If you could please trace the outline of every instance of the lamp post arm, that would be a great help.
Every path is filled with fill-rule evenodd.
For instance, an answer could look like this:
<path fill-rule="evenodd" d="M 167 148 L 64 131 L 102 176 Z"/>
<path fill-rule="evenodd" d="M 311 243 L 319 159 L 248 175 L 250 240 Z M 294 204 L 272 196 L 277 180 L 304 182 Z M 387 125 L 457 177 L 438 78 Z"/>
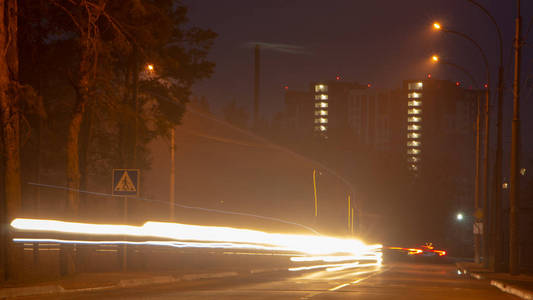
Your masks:
<path fill-rule="evenodd" d="M 469 41 L 474 44 L 476 48 L 477 48 L 481 55 L 487 72 L 487 84 L 489 84 L 490 78 L 490 69 L 487 57 L 485 53 L 479 44 L 473 39 L 469 36 L 463 33 L 456 31 L 447 29 L 443 29 L 444 32 L 456 35 L 468 40 Z"/>
<path fill-rule="evenodd" d="M 467 0 L 467 1 L 481 9 L 490 19 L 496 28 L 498 35 L 499 44 L 500 58 L 500 66 L 503 66 L 503 43 L 502 34 L 497 22 L 496 21 L 492 14 L 484 7 L 476 1 L 472 0 Z"/>
<path fill-rule="evenodd" d="M 473 85 L 477 88 L 478 86 L 477 82 L 474 78 L 471 73 L 464 68 L 454 63 L 446 61 L 442 61 L 443 64 L 449 65 L 460 70 L 461 71 L 466 75 L 468 76 L 471 81 Z"/>

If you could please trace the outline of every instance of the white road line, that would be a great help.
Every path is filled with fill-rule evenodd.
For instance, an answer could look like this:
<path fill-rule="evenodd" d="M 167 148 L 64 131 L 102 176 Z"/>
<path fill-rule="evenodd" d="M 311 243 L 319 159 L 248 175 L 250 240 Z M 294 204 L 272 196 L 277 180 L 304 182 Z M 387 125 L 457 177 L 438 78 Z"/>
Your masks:
<path fill-rule="evenodd" d="M 383 273 L 389 270 L 391 268 L 382 268 L 382 269 L 371 274 L 367 276 L 348 283 L 345 283 L 334 287 L 330 289 L 326 292 L 318 292 L 307 295 L 301 298 L 300 299 L 304 300 L 309 299 L 315 296 L 323 294 L 329 292 L 336 291 L 345 287 L 353 284 L 354 285 L 359 283 L 372 277 Z"/>

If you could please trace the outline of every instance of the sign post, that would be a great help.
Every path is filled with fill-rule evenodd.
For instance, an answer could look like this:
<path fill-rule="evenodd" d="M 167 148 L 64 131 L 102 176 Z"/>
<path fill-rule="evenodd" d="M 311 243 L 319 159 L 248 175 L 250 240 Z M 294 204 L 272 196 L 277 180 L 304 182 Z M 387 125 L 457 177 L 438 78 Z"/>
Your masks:
<path fill-rule="evenodd" d="M 116 196 L 122 196 L 123 200 L 123 219 L 125 225 L 127 223 L 128 215 L 128 196 L 138 196 L 139 192 L 140 170 L 136 169 L 113 169 L 112 184 L 112 194 Z M 122 251 L 122 267 L 123 271 L 127 271 L 127 245 L 124 243 Z"/>

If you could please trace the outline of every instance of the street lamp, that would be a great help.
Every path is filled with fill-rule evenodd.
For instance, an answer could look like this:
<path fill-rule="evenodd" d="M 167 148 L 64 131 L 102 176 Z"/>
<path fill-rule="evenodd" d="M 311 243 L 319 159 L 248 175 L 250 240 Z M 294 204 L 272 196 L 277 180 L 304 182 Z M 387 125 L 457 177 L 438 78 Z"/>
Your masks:
<path fill-rule="evenodd" d="M 456 64 L 446 60 L 441 59 L 438 55 L 433 55 L 431 58 L 432 62 L 437 63 L 448 65 L 453 67 L 463 72 L 471 81 L 473 85 L 477 87 L 478 86 L 477 82 L 474 78 L 471 73 L 464 68 Z"/>
<path fill-rule="evenodd" d="M 462 221 L 464 219 L 464 215 L 461 213 L 457 213 L 456 218 L 458 221 Z"/>
<path fill-rule="evenodd" d="M 175 128 L 173 125 L 170 131 L 170 163 L 169 186 L 169 217 L 170 221 L 174 221 L 175 217 L 175 175 L 176 177 L 175 162 L 176 145 L 175 140 Z M 150 77 L 155 75 L 155 66 L 151 63 L 147 63 L 145 69 L 151 75 L 147 75 Z"/>
<path fill-rule="evenodd" d="M 481 47 L 476 41 L 466 34 L 445 28 L 439 23 L 435 22 L 433 25 L 433 29 L 458 36 L 469 41 L 471 43 L 477 48 L 483 60 L 486 70 L 486 93 L 484 117 L 485 117 L 484 132 L 485 137 L 483 150 L 484 154 L 483 161 L 483 187 L 484 191 L 483 204 L 483 222 L 484 228 L 488 228 L 488 218 L 489 186 L 488 182 L 489 178 L 489 148 L 490 140 L 489 142 L 490 130 L 490 90 L 491 86 L 490 81 L 490 68 L 486 54 Z M 479 200 L 481 192 L 480 190 L 481 186 L 480 178 L 478 177 L 476 181 L 475 199 L 474 200 L 476 209 L 479 209 Z M 488 257 L 489 247 L 488 239 L 489 240 L 488 232 L 486 229 L 483 233 L 484 246 L 483 251 L 483 257 Z M 486 259 L 484 264 L 488 267 Z M 500 116 L 498 114 L 498 120 L 500 120 Z M 498 141 L 501 141 L 499 137 L 498 135 Z M 491 222 L 495 222 L 493 218 Z"/>
<path fill-rule="evenodd" d="M 477 212 L 479 209 L 479 202 L 480 184 L 479 180 L 480 176 L 480 145 L 481 141 L 480 126 L 481 104 L 478 96 L 476 94 L 476 104 L 477 108 L 476 117 L 476 127 L 475 164 L 475 204 L 475 208 Z M 442 60 L 437 55 L 433 55 L 431 59 L 435 63 L 439 62 L 440 63 L 449 65 L 460 70 L 469 77 L 473 85 L 477 87 L 477 83 L 473 76 L 464 68 L 456 64 L 452 63 L 448 61 Z M 475 260 L 476 264 L 480 262 L 480 244 L 479 235 L 475 233 L 474 238 L 475 242 L 474 244 Z M 462 214 L 461 217 L 462 220 Z"/>

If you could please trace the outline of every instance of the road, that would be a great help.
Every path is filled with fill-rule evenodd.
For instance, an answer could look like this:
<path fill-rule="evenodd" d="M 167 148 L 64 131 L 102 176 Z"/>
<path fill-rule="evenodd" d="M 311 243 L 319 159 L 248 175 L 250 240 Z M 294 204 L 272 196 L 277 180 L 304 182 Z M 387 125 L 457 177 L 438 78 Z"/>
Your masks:
<path fill-rule="evenodd" d="M 183 282 L 178 284 L 130 289 L 113 290 L 104 292 L 57 296 L 48 298 L 39 297 L 39 299 L 144 299 L 300 299 L 482 299 L 519 299 L 502 292 L 482 281 L 459 277 L 453 265 L 403 264 L 398 263 L 383 266 L 379 271 L 364 269 L 356 269 L 332 272 L 321 271 L 309 272 L 276 272 L 235 277 L 231 278 Z"/>

